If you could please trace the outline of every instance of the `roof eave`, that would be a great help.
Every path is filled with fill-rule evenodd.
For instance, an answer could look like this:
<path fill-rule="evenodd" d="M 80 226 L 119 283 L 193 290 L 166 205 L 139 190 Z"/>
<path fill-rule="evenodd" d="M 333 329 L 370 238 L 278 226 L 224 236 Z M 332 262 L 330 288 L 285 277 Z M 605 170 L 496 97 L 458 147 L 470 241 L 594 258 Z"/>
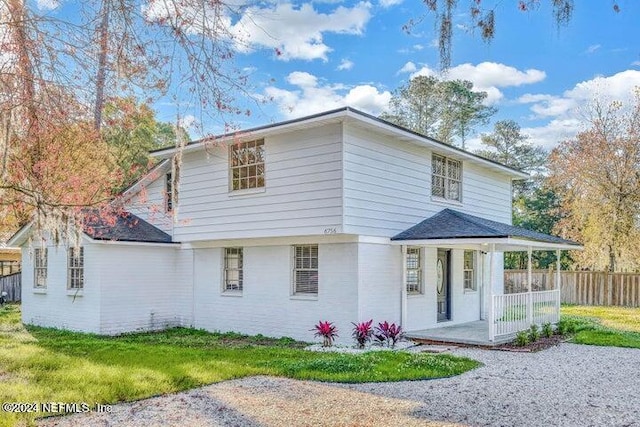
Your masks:
<path fill-rule="evenodd" d="M 510 248 L 509 251 L 524 251 L 531 247 L 534 250 L 584 250 L 583 246 L 576 244 L 543 242 L 545 241 L 510 237 L 493 237 L 489 238 L 483 237 L 467 237 L 463 238 L 440 238 L 401 240 L 392 240 L 391 245 L 426 246 L 443 247 L 447 246 L 452 247 L 466 247 L 464 246 L 474 247 L 479 246 L 484 250 L 489 248 L 492 244 Z"/>

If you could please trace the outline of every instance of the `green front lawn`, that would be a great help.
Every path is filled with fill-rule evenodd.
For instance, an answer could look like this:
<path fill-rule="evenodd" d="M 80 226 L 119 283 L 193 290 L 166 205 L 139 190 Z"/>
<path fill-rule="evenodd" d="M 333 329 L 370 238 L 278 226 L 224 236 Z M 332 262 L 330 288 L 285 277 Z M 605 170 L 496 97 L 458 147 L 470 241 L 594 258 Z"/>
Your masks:
<path fill-rule="evenodd" d="M 236 334 L 215 334 L 197 330 L 178 328 L 156 333 L 144 333 L 115 337 L 107 337 L 35 327 L 25 328 L 21 323 L 19 305 L 11 305 L 0 308 L 0 402 L 17 402 L 112 403 L 135 400 L 161 394 L 175 392 L 215 382 L 254 375 L 270 375 L 323 381 L 350 382 L 393 381 L 427 379 L 457 375 L 479 366 L 477 361 L 448 355 L 412 354 L 401 352 L 380 352 L 351 355 L 331 353 L 315 353 L 302 350 L 305 344 L 288 339 L 271 339 L 259 336 L 249 337 Z M 0 409 L 0 426 L 13 425 L 18 419 L 32 422 L 36 414 L 17 415 L 4 412 Z"/>
<path fill-rule="evenodd" d="M 561 308 L 562 322 L 570 326 L 575 334 L 571 341 L 580 344 L 640 348 L 640 308 L 564 305 Z"/>

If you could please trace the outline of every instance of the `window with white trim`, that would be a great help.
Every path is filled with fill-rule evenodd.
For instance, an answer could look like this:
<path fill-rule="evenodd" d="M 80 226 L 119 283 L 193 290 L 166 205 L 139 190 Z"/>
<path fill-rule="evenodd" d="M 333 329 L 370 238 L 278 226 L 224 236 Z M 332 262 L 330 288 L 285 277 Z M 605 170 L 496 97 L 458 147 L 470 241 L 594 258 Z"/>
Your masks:
<path fill-rule="evenodd" d="M 421 249 L 418 247 L 408 247 L 406 255 L 406 290 L 408 294 L 418 294 L 422 293 L 422 281 L 421 258 Z"/>
<path fill-rule="evenodd" d="M 318 245 L 296 245 L 293 250 L 294 254 L 293 289 L 294 295 L 317 295 L 318 291 Z"/>
<path fill-rule="evenodd" d="M 34 248 L 34 288 L 40 288 L 45 289 L 47 286 L 46 282 L 47 278 L 48 251 L 47 248 Z"/>
<path fill-rule="evenodd" d="M 76 248 L 72 247 L 68 249 L 68 261 L 67 276 L 68 280 L 67 287 L 69 289 L 83 289 L 84 285 L 84 248 L 82 247 Z"/>
<path fill-rule="evenodd" d="M 466 250 L 464 253 L 464 260 L 463 273 L 464 289 L 468 291 L 476 291 L 477 289 L 476 276 L 475 272 L 476 264 L 476 251 Z"/>
<path fill-rule="evenodd" d="M 462 177 L 462 165 L 460 161 L 434 154 L 432 156 L 432 196 L 449 200 L 462 201 L 462 185 L 461 181 Z"/>
<path fill-rule="evenodd" d="M 233 247 L 231 248 L 225 248 L 224 259 L 224 291 L 243 291 L 243 248 L 239 247 Z"/>
<path fill-rule="evenodd" d="M 255 140 L 253 141 L 240 142 L 231 144 L 229 148 L 230 190 L 232 191 L 256 188 L 261 188 L 265 186 L 264 142 L 264 140 Z"/>

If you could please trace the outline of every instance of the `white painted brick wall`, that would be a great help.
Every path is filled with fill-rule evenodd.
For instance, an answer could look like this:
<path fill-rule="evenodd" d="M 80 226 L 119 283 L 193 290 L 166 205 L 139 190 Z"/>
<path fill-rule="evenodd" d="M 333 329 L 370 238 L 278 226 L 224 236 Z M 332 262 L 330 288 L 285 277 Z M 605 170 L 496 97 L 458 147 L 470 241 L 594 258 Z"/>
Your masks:
<path fill-rule="evenodd" d="M 399 324 L 401 320 L 400 316 L 402 271 L 401 258 L 401 247 L 387 244 L 379 244 L 362 243 L 358 244 L 359 273 L 358 302 L 359 310 L 358 321 L 367 321 L 373 318 L 375 326 L 380 322 L 387 321 Z"/>
<path fill-rule="evenodd" d="M 99 333 L 100 329 L 99 321 L 100 307 L 100 284 L 96 272 L 99 264 L 93 247 L 89 245 L 84 247 L 85 276 L 84 290 L 78 293 L 67 290 L 67 247 L 62 245 L 58 247 L 48 246 L 48 259 L 47 286 L 46 290 L 34 289 L 33 268 L 33 258 L 28 248 L 22 248 L 22 318 L 24 323 L 35 325 L 86 332 Z"/>
<path fill-rule="evenodd" d="M 190 326 L 192 322 L 192 299 L 191 252 L 172 245 L 159 246 L 110 244 L 94 244 L 100 257 L 101 297 L 100 332 L 104 334 L 116 334 L 125 332 L 162 329 L 177 326 Z"/>
<path fill-rule="evenodd" d="M 357 244 L 320 244 L 319 249 L 319 293 L 317 299 L 298 299 L 291 295 L 292 258 L 290 245 L 255 247 L 244 247 L 244 289 L 241 296 L 229 296 L 222 292 L 222 249 L 195 249 L 194 306 L 195 327 L 215 331 L 234 331 L 251 334 L 262 334 L 268 336 L 286 336 L 305 341 L 314 341 L 312 328 L 320 320 L 333 321 L 340 330 L 340 342 L 350 342 L 351 324 L 357 317 Z"/>

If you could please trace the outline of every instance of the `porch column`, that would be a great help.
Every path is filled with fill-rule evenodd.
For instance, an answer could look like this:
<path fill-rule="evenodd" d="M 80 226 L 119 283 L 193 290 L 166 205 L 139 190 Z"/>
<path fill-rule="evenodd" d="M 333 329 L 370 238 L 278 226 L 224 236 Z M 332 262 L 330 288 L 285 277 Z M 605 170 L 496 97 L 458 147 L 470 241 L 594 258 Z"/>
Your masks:
<path fill-rule="evenodd" d="M 556 287 L 557 291 L 556 308 L 556 321 L 560 321 L 560 315 L 561 293 L 561 275 L 560 271 L 561 267 L 561 250 L 557 248 L 556 253 Z"/>
<path fill-rule="evenodd" d="M 491 244 L 490 249 L 489 282 L 489 304 L 488 317 L 487 321 L 489 329 L 489 341 L 494 342 L 495 336 L 494 305 L 494 295 L 493 291 L 494 275 L 494 260 L 495 244 Z"/>
<path fill-rule="evenodd" d="M 527 322 L 530 326 L 533 322 L 533 315 L 532 292 L 532 248 L 530 245 L 528 248 L 528 287 L 527 310 Z"/>
<path fill-rule="evenodd" d="M 401 246 L 402 254 L 402 271 L 401 294 L 401 325 L 406 331 L 407 309 L 407 294 L 406 283 L 407 273 L 406 269 L 407 263 L 407 248 L 406 244 Z"/>

